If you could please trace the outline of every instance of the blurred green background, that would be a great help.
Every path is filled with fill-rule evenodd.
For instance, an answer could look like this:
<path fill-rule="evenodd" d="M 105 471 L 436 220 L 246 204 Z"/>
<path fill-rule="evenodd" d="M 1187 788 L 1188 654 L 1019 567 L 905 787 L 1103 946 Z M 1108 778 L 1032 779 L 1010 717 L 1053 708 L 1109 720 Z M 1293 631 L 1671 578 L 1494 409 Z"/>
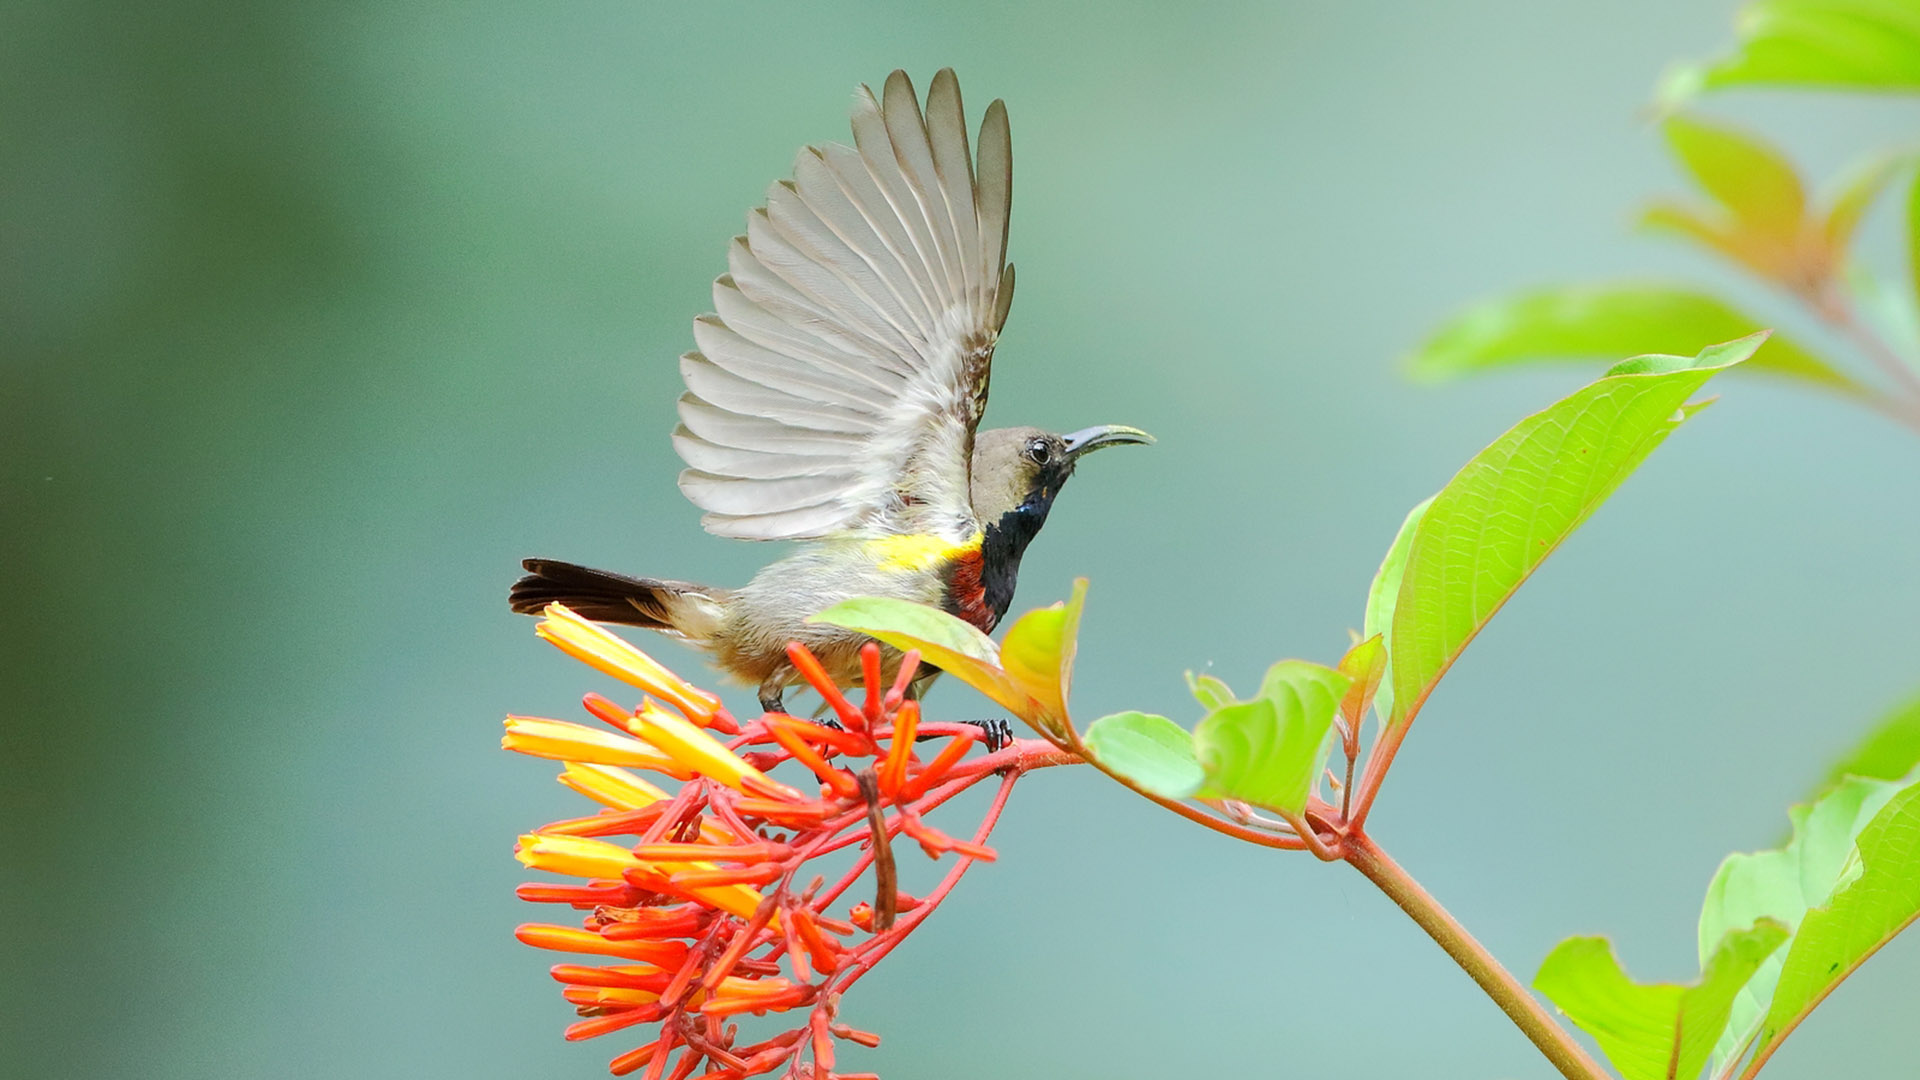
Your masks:
<path fill-rule="evenodd" d="M 0 13 L 0 506 L 8 571 L 0 838 L 0 1072 L 19 1077 L 598 1076 L 625 1036 L 570 1046 L 547 957 L 513 942 L 516 832 L 580 809 L 543 764 L 495 748 L 505 711 L 574 716 L 578 693 L 607 683 L 540 644 L 503 602 L 518 557 L 539 553 L 641 572 L 738 583 L 773 552 L 707 537 L 674 486 L 675 361 L 743 215 L 803 142 L 842 139 L 852 85 L 955 65 L 974 114 L 999 95 L 1013 115 L 1020 296 L 1001 347 L 990 423 L 1140 424 L 1162 444 L 1093 460 L 1024 564 L 1022 609 L 1094 580 L 1075 705 L 1084 719 L 1130 706 L 1191 718 L 1179 672 L 1195 666 L 1246 686 L 1277 656 L 1336 657 L 1401 514 L 1510 423 L 1581 380 L 1571 368 L 1424 389 L 1404 384 L 1395 359 L 1465 300 L 1535 282 L 1661 270 L 1759 294 L 1705 258 L 1628 233 L 1628 210 L 1647 194 L 1680 190 L 1643 110 L 1661 68 L 1729 42 L 1732 3 L 951 5 L 39 4 Z M 1665 446 L 1492 626 L 1433 699 L 1373 819 L 1377 837 L 1523 976 L 1566 933 L 1610 933 L 1637 977 L 1690 978 L 1699 897 L 1724 852 L 1776 842 L 1787 807 L 1874 716 L 1920 681 L 1920 442 L 1862 411 L 1762 381 L 1724 380 L 1724 402 Z M 1348 869 L 1238 846 L 1167 816 L 1095 776 L 1061 769 L 1024 782 L 995 841 L 1002 855 L 848 1001 L 847 1019 L 886 1038 L 843 1063 L 893 1077 L 1547 1077 L 1546 1063 L 1416 928 Z M 1786 1047 L 1769 1076 L 1815 1078 L 1830 1053 L 1857 1077 L 1911 1073 L 1920 950 L 1904 939 L 1870 964 Z M 1706 101 L 1706 112 L 1758 125 L 1819 174 L 1920 128 L 1914 104 L 1837 95 L 1739 94 Z M 1868 257 L 1895 266 L 1886 205 L 1868 223 Z M 951 684 L 932 699 L 951 715 L 984 715 L 982 700 Z"/>

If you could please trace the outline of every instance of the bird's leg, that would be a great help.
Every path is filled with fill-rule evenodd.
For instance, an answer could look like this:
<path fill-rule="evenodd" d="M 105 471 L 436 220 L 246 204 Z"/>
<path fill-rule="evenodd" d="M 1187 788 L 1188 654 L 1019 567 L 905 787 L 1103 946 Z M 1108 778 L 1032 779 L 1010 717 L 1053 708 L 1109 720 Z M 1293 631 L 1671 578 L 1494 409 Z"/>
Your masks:
<path fill-rule="evenodd" d="M 1002 718 L 990 718 L 988 719 L 969 719 L 954 721 L 979 728 L 983 731 L 982 740 L 989 753 L 1002 749 L 1013 741 L 1013 730 L 1009 720 Z M 941 737 L 935 735 L 917 735 L 915 741 L 919 742 Z"/>
<path fill-rule="evenodd" d="M 995 752 L 1010 744 L 1013 739 L 1013 731 L 1010 720 L 1003 718 L 958 721 L 980 728 L 983 733 L 982 740 L 989 752 Z M 925 667 L 909 685 L 906 696 L 914 700 L 920 700 L 932 683 L 941 673 L 937 668 Z M 931 736 L 921 736 L 915 741 L 923 741 Z"/>
<path fill-rule="evenodd" d="M 1013 731 L 1010 720 L 1003 718 L 965 720 L 961 722 L 980 728 L 983 733 L 983 741 L 989 752 L 995 752 L 1009 745 L 1013 740 Z"/>
<path fill-rule="evenodd" d="M 769 713 L 785 713 L 783 701 L 784 684 L 778 683 L 764 683 L 758 691 L 758 702 L 763 711 Z"/>

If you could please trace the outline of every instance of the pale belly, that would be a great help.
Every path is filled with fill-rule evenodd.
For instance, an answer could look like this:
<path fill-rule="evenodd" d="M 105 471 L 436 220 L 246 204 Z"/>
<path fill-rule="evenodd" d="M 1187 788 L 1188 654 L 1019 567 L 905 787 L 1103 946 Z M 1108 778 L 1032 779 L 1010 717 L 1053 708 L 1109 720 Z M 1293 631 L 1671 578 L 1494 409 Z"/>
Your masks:
<path fill-rule="evenodd" d="M 814 653 L 840 686 L 857 685 L 860 677 L 859 650 L 867 636 L 836 627 L 807 622 L 808 617 L 844 600 L 865 596 L 886 596 L 936 606 L 942 603 L 946 566 L 942 561 L 906 567 L 877 556 L 859 541 L 819 544 L 769 565 L 733 594 L 715 646 L 716 660 L 734 676 L 768 691 L 798 682 L 785 653 L 789 641 L 800 641 Z M 899 653 L 886 648 L 883 665 L 889 679 L 897 669 Z"/>

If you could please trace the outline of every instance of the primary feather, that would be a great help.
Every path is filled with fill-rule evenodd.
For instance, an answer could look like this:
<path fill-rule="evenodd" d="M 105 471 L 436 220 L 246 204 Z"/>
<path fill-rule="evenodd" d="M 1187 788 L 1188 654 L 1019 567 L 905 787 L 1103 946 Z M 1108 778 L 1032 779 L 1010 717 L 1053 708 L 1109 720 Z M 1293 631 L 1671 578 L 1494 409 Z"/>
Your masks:
<path fill-rule="evenodd" d="M 688 467 L 679 482 L 711 533 L 750 539 L 800 539 L 844 535 L 926 534 L 961 540 L 980 528 L 969 498 L 969 462 L 975 433 L 986 404 L 992 354 L 1011 299 L 1012 273 L 1004 258 L 1011 193 L 1011 151 L 1005 108 L 995 100 L 981 123 L 976 171 L 956 78 L 945 69 L 932 80 L 924 112 L 905 73 L 894 72 L 879 98 L 862 86 L 851 115 L 855 146 L 808 147 L 799 154 L 792 180 L 776 183 L 729 250 L 729 272 L 714 283 L 715 313 L 695 321 L 696 351 L 683 357 L 684 394 L 674 444 Z"/>

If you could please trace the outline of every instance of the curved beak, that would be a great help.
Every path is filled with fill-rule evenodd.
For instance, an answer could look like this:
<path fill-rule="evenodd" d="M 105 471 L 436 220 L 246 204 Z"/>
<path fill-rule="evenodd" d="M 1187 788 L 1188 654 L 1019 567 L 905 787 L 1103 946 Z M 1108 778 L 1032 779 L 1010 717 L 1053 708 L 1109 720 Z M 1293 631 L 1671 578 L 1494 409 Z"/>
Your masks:
<path fill-rule="evenodd" d="M 1156 441 L 1151 435 L 1139 429 L 1122 425 L 1098 425 L 1063 435 L 1064 447 L 1068 454 L 1076 458 L 1088 452 L 1108 446 L 1127 444 L 1151 444 Z"/>

